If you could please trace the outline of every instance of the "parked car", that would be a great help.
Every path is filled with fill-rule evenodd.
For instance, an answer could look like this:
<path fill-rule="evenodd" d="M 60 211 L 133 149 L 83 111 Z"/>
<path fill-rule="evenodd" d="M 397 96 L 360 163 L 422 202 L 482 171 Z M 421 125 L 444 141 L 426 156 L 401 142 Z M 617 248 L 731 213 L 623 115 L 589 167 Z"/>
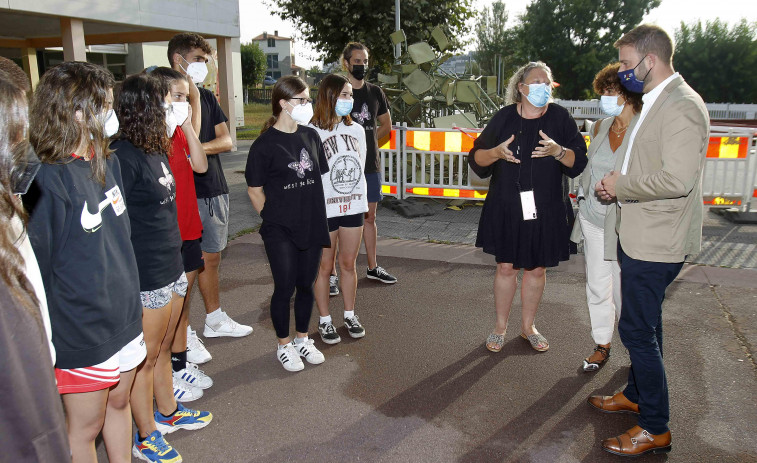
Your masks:
<path fill-rule="evenodd" d="M 272 86 L 273 85 L 276 83 L 276 79 L 275 79 L 270 76 L 265 76 L 264 81 L 263 79 L 263 84 L 266 85 Z"/>

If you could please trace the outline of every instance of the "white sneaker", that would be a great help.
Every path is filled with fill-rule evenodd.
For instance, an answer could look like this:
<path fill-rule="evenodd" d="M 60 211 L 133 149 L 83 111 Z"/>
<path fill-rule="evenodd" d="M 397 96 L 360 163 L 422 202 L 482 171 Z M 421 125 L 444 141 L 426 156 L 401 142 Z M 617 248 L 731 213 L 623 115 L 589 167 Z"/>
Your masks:
<path fill-rule="evenodd" d="M 188 363 L 187 367 L 177 372 L 173 372 L 174 379 L 185 382 L 184 383 L 188 386 L 199 388 L 204 390 L 210 388 L 213 384 L 212 379 L 208 376 L 193 363 Z"/>
<path fill-rule="evenodd" d="M 325 358 L 323 354 L 318 349 L 314 347 L 314 342 L 312 339 L 308 339 L 308 340 L 302 343 L 293 343 L 295 349 L 299 355 L 299 356 L 304 358 L 311 364 L 320 364 L 324 362 Z"/>
<path fill-rule="evenodd" d="M 203 396 L 203 390 L 197 387 L 191 386 L 186 383 L 182 380 L 174 376 L 173 379 L 173 384 L 174 396 L 177 402 L 190 402 L 198 399 Z"/>
<path fill-rule="evenodd" d="M 291 342 L 286 345 L 278 347 L 276 352 L 277 358 L 282 364 L 282 365 L 287 371 L 296 372 L 304 369 L 304 364 Z"/>
<path fill-rule="evenodd" d="M 221 311 L 222 317 L 221 321 L 212 326 L 208 324 L 206 317 L 206 321 L 203 333 L 205 337 L 243 337 L 252 333 L 253 329 L 251 326 L 243 325 L 236 322 L 228 316 L 225 312 Z"/>
<path fill-rule="evenodd" d="M 195 330 L 191 330 L 191 327 L 188 326 L 187 333 L 187 361 L 196 364 L 202 364 L 211 360 L 212 356 L 205 347 L 201 339 L 197 335 Z"/>

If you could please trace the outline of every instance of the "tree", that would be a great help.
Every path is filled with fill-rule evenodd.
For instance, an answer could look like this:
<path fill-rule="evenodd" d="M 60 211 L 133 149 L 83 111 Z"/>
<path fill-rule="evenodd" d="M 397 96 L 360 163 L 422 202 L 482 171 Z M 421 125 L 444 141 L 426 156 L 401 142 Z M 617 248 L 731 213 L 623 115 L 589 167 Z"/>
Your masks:
<path fill-rule="evenodd" d="M 604 65 L 617 60 L 617 51 L 612 44 L 640 22 L 645 14 L 660 4 L 660 0 L 604 0 L 600 2 L 581 0 L 534 0 L 527 8 L 516 31 L 518 38 L 518 57 L 522 62 L 538 60 L 544 61 L 552 69 L 555 80 L 560 82 L 559 92 L 560 98 L 579 99 L 591 97 L 593 77 Z"/>
<path fill-rule="evenodd" d="M 757 22 L 748 23 L 745 18 L 729 29 L 727 24 L 716 19 L 712 21 L 707 21 L 704 27 L 700 21 L 687 25 L 683 23 L 675 32 L 676 46 L 673 60 L 675 68 L 702 97 L 706 102 L 717 103 L 753 103 L 757 102 L 757 42 Z"/>
<path fill-rule="evenodd" d="M 490 8 L 486 7 L 478 14 L 478 21 L 475 26 L 477 47 L 475 55 L 477 61 L 481 67 L 482 72 L 489 75 L 497 75 L 498 62 L 503 62 L 506 75 L 502 78 L 509 78 L 509 72 L 513 66 L 513 55 L 515 44 L 515 37 L 514 30 L 506 28 L 508 14 L 503 0 L 496 0 Z"/>
<path fill-rule="evenodd" d="M 327 63 L 338 60 L 345 45 L 352 41 L 359 41 L 368 47 L 371 53 L 371 66 L 387 69 L 394 60 L 393 47 L 389 36 L 394 30 L 395 9 L 393 1 L 346 0 L 339 2 L 322 2 L 295 0 L 270 0 L 277 14 L 283 19 L 293 21 L 300 37 L 309 42 L 321 53 L 320 59 Z M 468 31 L 467 21 L 473 17 L 472 0 L 401 0 L 401 24 L 410 44 L 427 36 L 430 28 L 439 25 L 445 26 L 448 36 L 452 37 L 452 48 L 457 49 L 461 44 L 457 38 L 465 35 Z"/>
<path fill-rule="evenodd" d="M 242 75 L 243 85 L 248 86 L 258 85 L 264 79 L 267 66 L 265 53 L 260 48 L 257 43 L 252 42 L 240 46 L 242 70 Z"/>

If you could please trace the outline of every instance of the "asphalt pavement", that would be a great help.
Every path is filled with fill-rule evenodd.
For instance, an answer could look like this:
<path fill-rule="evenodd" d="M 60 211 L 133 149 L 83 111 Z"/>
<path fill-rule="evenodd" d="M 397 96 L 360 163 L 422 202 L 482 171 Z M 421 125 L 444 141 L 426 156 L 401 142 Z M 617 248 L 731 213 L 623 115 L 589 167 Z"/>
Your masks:
<path fill-rule="evenodd" d="M 204 397 L 186 406 L 212 411 L 215 420 L 202 431 L 178 431 L 167 438 L 188 462 L 614 462 L 623 460 L 600 450 L 600 440 L 620 434 L 635 424 L 633 416 L 599 414 L 585 403 L 589 394 L 612 394 L 625 384 L 630 360 L 616 333 L 610 362 L 596 374 L 582 373 L 581 361 L 593 348 L 585 299 L 585 278 L 581 254 L 547 272 L 547 284 L 535 324 L 550 341 L 550 351 L 538 354 L 519 336 L 521 297 L 517 293 L 503 351 L 489 353 L 483 344 L 493 325 L 493 259 L 472 246 L 479 207 L 471 206 L 459 211 L 443 210 L 444 204 L 432 202 L 440 211 L 429 217 L 405 220 L 386 207 L 378 210 L 379 263 L 399 278 L 392 286 L 364 279 L 365 255 L 358 256 L 359 279 L 356 310 L 367 331 L 364 339 L 351 340 L 340 321 L 336 323 L 343 342 L 329 347 L 316 335 L 317 312 L 311 321 L 311 333 L 327 361 L 294 374 L 284 371 L 275 356 L 276 341 L 268 310 L 273 283 L 259 234 L 247 233 L 260 223 L 246 196 L 243 174 L 246 149 L 222 156 L 231 191 L 232 240 L 223 254 L 221 273 L 221 307 L 236 320 L 255 327 L 250 337 L 204 340 L 214 359 L 201 367 L 216 381 Z M 730 268 L 713 265 L 687 265 L 667 293 L 664 309 L 665 357 L 671 400 L 672 452 L 667 456 L 647 456 L 636 461 L 707 462 L 757 462 L 757 362 L 753 354 L 757 341 L 757 270 L 743 267 L 748 258 Z M 728 227 L 709 216 L 705 232 L 716 245 L 730 244 L 737 237 L 754 248 L 755 226 Z M 204 312 L 199 294 L 194 295 L 190 321 L 200 334 Z M 329 300 L 334 320 L 341 320 L 343 307 L 341 295 Z"/>

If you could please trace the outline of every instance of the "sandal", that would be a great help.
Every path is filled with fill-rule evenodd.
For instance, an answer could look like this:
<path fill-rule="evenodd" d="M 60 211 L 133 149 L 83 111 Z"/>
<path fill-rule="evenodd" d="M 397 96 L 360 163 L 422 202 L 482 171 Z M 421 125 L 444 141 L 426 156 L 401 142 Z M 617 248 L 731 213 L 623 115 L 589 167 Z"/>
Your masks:
<path fill-rule="evenodd" d="M 549 348 L 549 344 L 546 338 L 540 333 L 535 331 L 532 335 L 527 335 L 521 332 L 521 337 L 529 342 L 534 350 L 541 352 L 546 352 Z"/>
<path fill-rule="evenodd" d="M 504 345 L 504 333 L 502 334 L 491 333 L 486 340 L 486 347 L 489 351 L 494 352 L 500 352 Z"/>
<path fill-rule="evenodd" d="M 602 360 L 598 362 L 589 362 L 589 359 L 591 356 L 583 360 L 583 371 L 587 372 L 591 372 L 596 371 L 604 365 L 610 357 L 610 347 L 604 347 L 598 344 L 593 351 L 598 352 L 602 355 Z"/>

